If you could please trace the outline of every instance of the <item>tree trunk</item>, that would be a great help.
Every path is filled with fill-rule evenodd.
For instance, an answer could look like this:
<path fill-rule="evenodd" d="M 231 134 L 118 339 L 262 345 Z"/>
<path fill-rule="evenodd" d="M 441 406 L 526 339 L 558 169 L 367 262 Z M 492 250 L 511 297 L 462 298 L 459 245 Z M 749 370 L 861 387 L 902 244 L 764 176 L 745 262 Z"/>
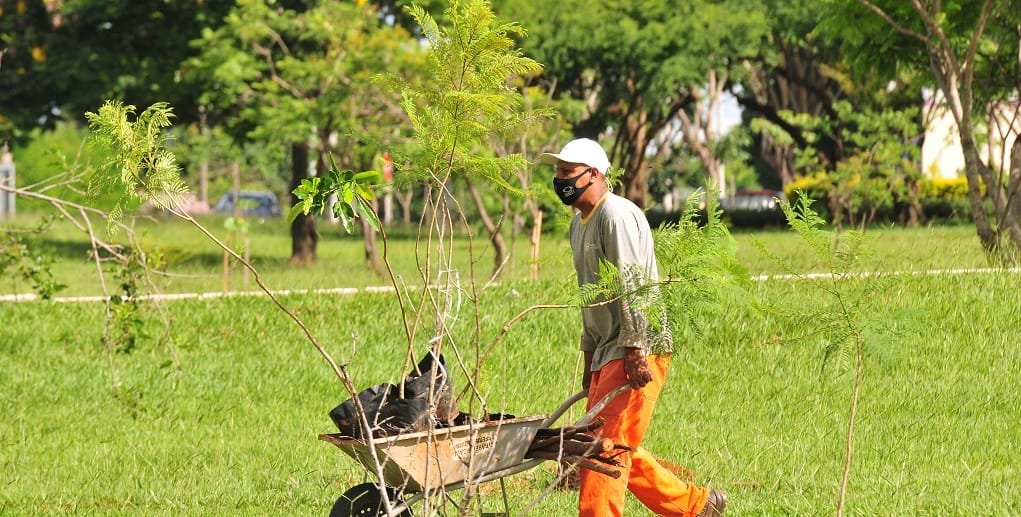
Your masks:
<path fill-rule="evenodd" d="M 1017 250 L 1021 250 L 1021 135 L 1015 135 L 1015 139 L 1012 146 L 1010 164 L 1007 192 L 1008 208 L 1005 222 L 1009 225 L 1010 231 L 1010 236 Z M 1019 253 L 1015 255 L 1015 263 L 1018 257 Z"/>
<path fill-rule="evenodd" d="M 364 252 L 364 257 L 368 266 L 374 270 L 377 274 L 382 275 L 386 270 L 381 266 L 378 254 L 376 240 L 376 232 L 368 222 L 365 217 L 360 217 L 359 220 L 363 236 Z M 373 200 L 371 204 L 374 211 L 378 211 L 377 201 Z"/>
<path fill-rule="evenodd" d="M 714 145 L 719 142 L 721 135 L 718 118 L 721 98 L 726 80 L 726 75 L 720 78 L 715 70 L 709 70 L 704 93 L 701 89 L 693 93 L 694 99 L 690 104 L 691 114 L 683 110 L 678 112 L 685 144 L 696 154 L 704 169 L 707 185 L 712 185 L 722 197 L 729 195 L 725 174 L 724 164 L 713 152 Z"/>
<path fill-rule="evenodd" d="M 996 203 L 1002 190 L 1000 184 L 994 180 L 987 165 L 982 162 L 975 138 L 973 118 L 972 72 L 975 62 L 975 54 L 966 54 L 965 59 L 959 63 L 954 49 L 945 44 L 946 38 L 936 21 L 942 14 L 937 2 L 931 12 L 917 2 L 914 7 L 925 23 L 929 34 L 927 45 L 930 68 L 953 116 L 957 126 L 965 161 L 965 171 L 968 187 L 968 196 L 971 212 L 981 244 L 988 253 L 996 254 L 999 247 L 999 231 L 995 226 L 1003 222 L 1001 217 L 1005 212 L 997 206 L 993 211 L 998 220 L 990 221 L 983 201 L 990 200 Z M 983 7 L 983 14 L 972 36 L 974 44 L 984 31 L 985 16 L 992 4 L 987 1 Z"/>
<path fill-rule="evenodd" d="M 533 222 L 530 239 L 530 248 L 531 252 L 530 256 L 529 279 L 538 281 L 540 272 L 540 248 L 543 217 L 543 213 L 536 203 L 531 210 Z"/>
<path fill-rule="evenodd" d="M 906 218 L 905 223 L 907 227 L 917 227 L 922 221 L 924 217 L 924 211 L 921 204 L 920 197 L 920 183 L 914 179 L 909 179 L 906 184 L 907 196 Z"/>
<path fill-rule="evenodd" d="M 293 265 L 306 265 L 316 262 L 318 235 L 316 231 L 314 218 L 300 213 L 291 224 L 292 251 L 289 263 Z M 308 175 L 309 159 L 309 149 L 306 142 L 292 143 L 292 175 L 290 185 L 291 194 L 290 196 L 291 206 L 296 205 L 299 201 L 293 192 Z"/>
<path fill-rule="evenodd" d="M 402 211 L 402 222 L 405 227 L 410 227 L 412 223 L 411 212 L 411 207 L 414 195 L 415 187 L 410 185 L 405 191 L 393 191 Z"/>
<path fill-rule="evenodd" d="M 209 176 L 209 141 L 202 142 L 206 147 L 206 151 L 204 152 L 199 165 L 199 200 L 204 207 L 208 210 L 209 206 L 208 192 Z M 206 122 L 206 112 L 204 106 L 200 106 L 199 110 L 200 114 L 200 134 L 205 138 L 208 134 L 208 130 Z"/>
<path fill-rule="evenodd" d="M 491 277 L 494 278 L 498 277 L 506 259 L 507 255 L 507 247 L 501 231 L 503 216 L 499 222 L 494 221 L 490 216 L 480 193 L 471 180 L 465 179 L 467 187 L 481 219 L 489 235 L 489 239 L 493 246 L 494 254 L 493 270 Z"/>
<path fill-rule="evenodd" d="M 988 184 L 982 179 L 981 168 L 985 166 L 981 160 L 973 130 L 970 124 L 970 108 L 968 113 L 962 113 L 961 104 L 956 92 L 951 95 L 944 90 L 949 102 L 951 97 L 955 99 L 957 107 L 955 115 L 957 121 L 965 163 L 965 171 L 968 187 L 968 196 L 971 212 L 981 244 L 987 252 L 994 252 L 998 247 L 996 232 L 988 217 L 984 204 L 984 198 L 988 198 L 992 190 L 998 188 L 996 184 Z M 987 187 L 986 193 L 982 195 L 983 185 Z"/>
<path fill-rule="evenodd" d="M 625 169 L 622 180 L 623 182 L 624 196 L 635 203 L 639 208 L 645 208 L 648 204 L 648 183 L 649 171 L 645 164 L 645 149 L 648 141 L 641 137 L 632 139 L 628 142 L 627 161 L 623 165 Z M 639 129 L 640 134 L 645 132 Z"/>

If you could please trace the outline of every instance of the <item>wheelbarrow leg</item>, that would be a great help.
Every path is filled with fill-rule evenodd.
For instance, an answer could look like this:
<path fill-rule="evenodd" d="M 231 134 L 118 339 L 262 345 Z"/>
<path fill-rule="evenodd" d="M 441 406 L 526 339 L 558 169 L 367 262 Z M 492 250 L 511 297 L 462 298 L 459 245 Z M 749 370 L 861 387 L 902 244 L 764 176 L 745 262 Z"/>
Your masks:
<path fill-rule="evenodd" d="M 501 489 L 502 496 L 504 504 L 504 516 L 506 517 L 510 515 L 509 504 L 505 484 L 504 478 L 501 477 L 499 480 Z"/>

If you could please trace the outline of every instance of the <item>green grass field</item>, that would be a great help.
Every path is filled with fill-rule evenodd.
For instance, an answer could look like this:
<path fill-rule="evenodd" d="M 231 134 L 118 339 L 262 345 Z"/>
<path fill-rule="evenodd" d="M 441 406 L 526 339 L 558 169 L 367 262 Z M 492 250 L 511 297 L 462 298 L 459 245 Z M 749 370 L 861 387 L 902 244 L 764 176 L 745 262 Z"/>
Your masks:
<path fill-rule="evenodd" d="M 343 388 L 296 327 L 263 298 L 165 302 L 167 331 L 156 310 L 145 314 L 147 335 L 131 351 L 115 354 L 112 365 L 122 389 L 113 396 L 110 365 L 102 345 L 103 305 L 36 302 L 0 306 L 0 515 L 100 514 L 108 515 L 325 515 L 343 489 L 370 478 L 361 467 L 315 435 L 334 429 L 326 413 L 346 397 Z M 893 276 L 863 305 L 880 329 L 866 335 L 866 362 L 848 500 L 850 515 L 1021 515 L 1021 395 L 1016 387 L 1021 364 L 1019 273 L 1002 272 L 965 275 Z M 703 337 L 680 344 L 646 446 L 660 457 L 691 469 L 697 482 L 724 489 L 732 496 L 728 516 L 833 515 L 843 464 L 852 369 L 842 354 L 824 362 L 824 344 L 806 313 L 829 302 L 812 281 L 769 280 L 752 284 L 754 297 L 772 310 L 758 317 L 736 310 L 732 317 L 706 322 Z M 480 385 L 489 410 L 523 415 L 549 412 L 578 388 L 577 315 L 572 309 L 533 313 L 513 327 L 484 366 Z M 398 379 L 405 345 L 392 294 L 363 294 L 355 296 L 292 296 L 285 298 L 336 358 L 348 362 L 359 387 Z M 870 231 L 872 254 L 863 260 L 862 270 L 899 271 L 986 266 L 971 228 Z M 289 248 L 285 233 L 253 229 L 254 257 L 275 289 L 385 284 L 361 266 L 360 241 L 328 234 L 323 239 L 319 266 L 291 271 L 283 265 Z M 481 293 L 480 329 L 486 343 L 511 316 L 534 303 L 564 303 L 573 283 L 564 240 L 550 237 L 544 245 L 543 281 L 526 282 L 526 263 L 516 258 L 509 279 Z M 172 225 L 151 228 L 152 238 L 177 256 L 175 270 L 193 277 L 171 281 L 168 290 L 219 290 L 218 255 L 195 234 Z M 754 238 L 801 269 L 799 243 L 787 232 L 738 233 L 739 256 L 753 274 L 779 272 L 749 244 Z M 513 513 L 521 510 L 552 480 L 553 470 L 547 465 L 506 479 Z M 56 271 L 72 295 L 97 293 L 87 261 L 68 258 Z M 530 514 L 558 516 L 574 514 L 576 493 L 555 491 Z M 393 244 L 401 274 L 415 274 L 408 241 Z M 82 251 L 68 231 L 50 243 L 69 257 Z M 483 509 L 494 512 L 501 507 L 497 491 L 484 488 Z M 466 311 L 455 330 L 467 336 L 476 321 Z M 648 515 L 633 499 L 627 515 Z M 475 266 L 487 272 L 489 259 Z M 518 256 L 528 255 L 521 241 Z"/>

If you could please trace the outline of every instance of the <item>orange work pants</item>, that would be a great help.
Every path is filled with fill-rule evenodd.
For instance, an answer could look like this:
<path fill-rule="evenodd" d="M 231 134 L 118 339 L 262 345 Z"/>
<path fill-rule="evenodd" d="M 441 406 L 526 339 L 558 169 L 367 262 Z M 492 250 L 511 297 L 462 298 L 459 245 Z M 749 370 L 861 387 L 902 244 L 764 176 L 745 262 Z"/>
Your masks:
<path fill-rule="evenodd" d="M 663 387 L 671 357 L 667 354 L 648 356 L 648 361 L 653 380 L 640 390 L 629 390 L 619 395 L 597 415 L 606 422 L 596 432 L 603 437 L 632 446 L 634 451 L 616 457 L 622 463 L 621 476 L 617 479 L 585 469 L 580 470 L 581 482 L 579 512 L 580 517 L 623 517 L 626 491 L 630 490 L 638 500 L 657 515 L 677 517 L 695 517 L 705 506 L 710 490 L 683 481 L 657 462 L 650 452 L 640 447 L 651 420 L 656 401 Z M 623 359 L 609 362 L 598 371 L 592 373 L 588 396 L 589 409 L 598 402 L 609 392 L 627 382 Z"/>

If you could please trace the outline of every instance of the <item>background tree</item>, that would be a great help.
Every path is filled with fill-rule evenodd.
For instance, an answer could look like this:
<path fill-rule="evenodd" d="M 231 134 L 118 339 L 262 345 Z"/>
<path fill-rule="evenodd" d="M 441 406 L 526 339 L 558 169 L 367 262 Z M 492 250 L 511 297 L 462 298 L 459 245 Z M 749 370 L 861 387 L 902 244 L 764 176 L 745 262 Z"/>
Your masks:
<path fill-rule="evenodd" d="M 841 41 L 841 48 L 859 72 L 869 69 L 889 70 L 898 67 L 927 71 L 931 75 L 956 123 L 964 155 L 971 213 L 982 246 L 993 256 L 1015 263 L 1021 248 L 1021 201 L 1018 190 L 1021 185 L 1021 167 L 1015 162 L 1011 171 L 997 170 L 982 158 L 979 146 L 982 141 L 996 139 L 1005 149 L 1008 139 L 1014 138 L 1014 155 L 1021 155 L 1021 139 L 1016 139 L 1018 114 L 1016 101 L 1021 81 L 1021 60 L 1019 53 L 1021 13 L 1015 2 L 997 0 L 930 2 L 915 0 L 908 2 L 860 0 L 856 3 L 827 2 L 827 11 L 832 15 L 827 26 L 832 38 Z M 987 129 L 991 114 L 1005 104 L 1015 106 L 1009 133 L 997 135 Z M 865 21 L 852 28 L 840 20 L 854 19 L 847 16 L 856 16 Z"/>
<path fill-rule="evenodd" d="M 341 168 L 366 168 L 375 154 L 384 151 L 382 139 L 402 126 L 397 109 L 398 98 L 383 93 L 370 77 L 382 67 L 400 71 L 406 63 L 414 63 L 414 49 L 405 30 L 384 23 L 371 8 L 337 0 L 296 4 L 291 8 L 258 0 L 239 1 L 220 29 L 206 31 L 195 44 L 204 52 L 189 64 L 190 74 L 209 78 L 202 101 L 216 108 L 223 117 L 238 117 L 234 131 L 239 137 L 291 147 L 291 192 L 311 173 L 326 171 L 328 153 L 335 153 Z M 317 236 L 314 218 L 301 214 L 291 223 L 292 263 L 309 263 L 316 259 Z M 372 232 L 365 232 L 367 260 L 378 269 Z"/>
<path fill-rule="evenodd" d="M 798 150 L 804 150 L 814 143 L 819 161 L 830 167 L 842 158 L 843 147 L 837 137 L 829 133 L 820 134 L 817 142 L 800 117 L 806 115 L 812 117 L 835 118 L 834 104 L 847 96 L 844 88 L 848 83 L 839 73 L 841 57 L 832 46 L 823 45 L 813 33 L 818 22 L 817 5 L 813 2 L 798 1 L 788 2 L 768 1 L 768 31 L 756 53 L 746 58 L 745 65 L 749 71 L 744 80 L 730 86 L 744 111 L 745 119 L 754 134 L 755 155 L 765 183 L 775 188 L 784 187 L 794 180 L 798 170 Z"/>
<path fill-rule="evenodd" d="M 785 188 L 801 175 L 835 171 L 843 161 L 869 149 L 861 139 L 849 139 L 863 124 L 875 126 L 862 113 L 870 113 L 879 118 L 914 110 L 916 114 L 921 101 L 912 73 L 887 70 L 882 73 L 854 74 L 841 48 L 828 37 L 818 3 L 805 1 L 783 2 L 767 2 L 769 28 L 762 45 L 744 62 L 748 72 L 742 81 L 732 84 L 731 89 L 743 109 L 745 124 L 753 136 L 751 154 L 763 184 L 775 188 Z M 916 117 L 916 130 L 907 136 L 915 138 L 922 133 L 922 121 Z M 841 102 L 850 103 L 856 110 L 840 110 Z M 900 138 L 902 131 L 887 136 L 891 139 Z"/>
<path fill-rule="evenodd" d="M 552 92 L 543 88 L 540 83 L 528 84 L 528 78 L 523 77 L 518 79 L 516 86 L 521 93 L 525 109 L 552 110 L 559 115 L 535 121 L 528 130 L 515 135 L 507 135 L 503 138 L 492 138 L 491 144 L 498 155 L 520 155 L 526 157 L 535 157 L 541 150 L 555 148 L 559 144 L 571 139 L 570 124 L 581 116 L 583 105 L 578 101 L 570 98 L 552 99 Z M 504 208 L 513 219 L 511 227 L 512 238 L 527 231 L 530 245 L 530 278 L 538 279 L 540 264 L 539 260 L 541 236 L 547 211 L 555 213 L 562 205 L 548 186 L 552 175 L 552 169 L 525 164 L 516 173 L 516 182 L 527 195 L 521 197 L 504 195 Z M 564 210 L 565 220 L 570 214 L 570 210 Z"/>
<path fill-rule="evenodd" d="M 4 0 L 0 5 L 0 139 L 23 138 L 34 127 L 52 127 L 55 122 L 65 118 L 82 123 L 81 114 L 110 98 L 140 105 L 148 105 L 158 100 L 171 102 L 180 107 L 179 116 L 184 120 L 193 120 L 196 113 L 196 90 L 178 80 L 176 73 L 180 64 L 191 52 L 188 44 L 206 28 L 218 24 L 233 2 L 226 0 L 191 0 L 168 2 L 157 0 Z"/>
<path fill-rule="evenodd" d="M 709 107 L 736 72 L 740 60 L 735 58 L 751 51 L 761 39 L 763 16 L 754 3 L 737 0 L 707 0 L 678 4 L 662 0 L 645 0 L 634 2 L 567 0 L 559 2 L 535 3 L 507 0 L 500 3 L 500 12 L 528 27 L 533 37 L 523 43 L 526 51 L 547 67 L 543 79 L 549 81 L 557 97 L 568 96 L 583 100 L 587 107 L 586 114 L 574 128 L 578 136 L 606 137 L 611 161 L 624 169 L 623 193 L 641 206 L 648 204 L 649 155 L 658 136 L 671 127 L 682 110 L 689 110 L 687 128 L 695 133 L 708 130 L 704 114 L 695 111 Z"/>

